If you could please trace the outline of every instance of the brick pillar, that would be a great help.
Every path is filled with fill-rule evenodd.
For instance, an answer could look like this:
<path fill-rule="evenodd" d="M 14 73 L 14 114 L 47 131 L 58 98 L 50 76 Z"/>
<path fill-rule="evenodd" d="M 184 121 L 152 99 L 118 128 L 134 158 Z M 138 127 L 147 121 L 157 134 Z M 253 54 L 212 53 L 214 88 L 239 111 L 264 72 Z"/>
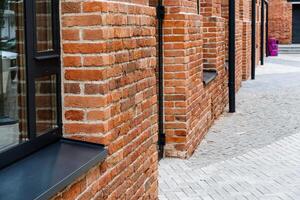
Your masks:
<path fill-rule="evenodd" d="M 205 122 L 201 119 L 201 95 L 204 93 L 202 81 L 202 44 L 201 25 L 202 21 L 201 16 L 197 14 L 197 0 L 180 0 L 176 1 L 166 0 L 164 2 L 167 11 L 164 23 L 164 62 L 165 110 L 165 123 L 166 143 L 165 152 L 166 156 L 171 156 L 184 158 L 189 156 L 193 151 L 199 142 L 203 131 L 200 130 Z"/>
<path fill-rule="evenodd" d="M 157 199 L 157 168 L 158 164 L 157 145 L 157 106 L 156 83 L 156 9 L 148 6 L 148 1 L 142 0 L 134 0 L 125 2 L 97 0 L 92 1 L 78 0 L 62 0 L 61 4 L 62 48 L 63 67 L 62 71 L 63 77 L 63 106 L 64 136 L 80 140 L 104 144 L 108 151 L 108 156 L 104 163 L 97 165 L 86 174 L 56 196 L 55 199 Z"/>

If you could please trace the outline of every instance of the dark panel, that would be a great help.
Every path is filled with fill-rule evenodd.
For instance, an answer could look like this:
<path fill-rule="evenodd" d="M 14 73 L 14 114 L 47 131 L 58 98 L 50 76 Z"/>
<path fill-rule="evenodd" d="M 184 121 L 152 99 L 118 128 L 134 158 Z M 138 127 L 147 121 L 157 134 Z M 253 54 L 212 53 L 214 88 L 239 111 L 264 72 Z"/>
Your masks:
<path fill-rule="evenodd" d="M 300 6 L 299 4 L 295 4 L 294 6 L 293 4 L 293 43 L 300 43 Z"/>
<path fill-rule="evenodd" d="M 107 153 L 103 146 L 89 143 L 64 139 L 61 140 L 44 148 L 37 152 L 21 160 L 10 166 L 5 168 L 0 171 L 0 199 L 15 200 L 31 200 L 36 199 L 41 200 L 48 199 L 67 186 L 96 164 L 104 160 Z"/>

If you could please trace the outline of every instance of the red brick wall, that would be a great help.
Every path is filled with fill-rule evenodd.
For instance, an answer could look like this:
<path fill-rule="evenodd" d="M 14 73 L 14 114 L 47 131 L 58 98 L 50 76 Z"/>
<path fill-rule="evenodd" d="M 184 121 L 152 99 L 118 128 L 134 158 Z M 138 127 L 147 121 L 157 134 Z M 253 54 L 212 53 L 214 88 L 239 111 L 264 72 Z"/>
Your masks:
<path fill-rule="evenodd" d="M 136 0 L 130 1 L 138 4 L 130 4 L 97 0 L 93 1 L 75 0 L 61 0 L 62 29 L 63 85 L 64 89 L 63 98 L 64 136 L 76 139 L 104 144 L 108 150 L 108 156 L 104 163 L 96 166 L 67 188 L 57 195 L 54 199 L 79 199 L 86 200 L 94 198 L 99 199 L 157 199 L 157 191 L 157 110 L 156 79 L 155 73 L 156 63 L 156 28 L 155 8 L 147 6 L 147 2 L 143 0 Z"/>
<path fill-rule="evenodd" d="M 287 0 L 270 0 L 269 3 L 269 37 L 272 37 L 278 39 L 281 44 L 288 44 L 292 43 L 292 4 L 287 2 Z"/>

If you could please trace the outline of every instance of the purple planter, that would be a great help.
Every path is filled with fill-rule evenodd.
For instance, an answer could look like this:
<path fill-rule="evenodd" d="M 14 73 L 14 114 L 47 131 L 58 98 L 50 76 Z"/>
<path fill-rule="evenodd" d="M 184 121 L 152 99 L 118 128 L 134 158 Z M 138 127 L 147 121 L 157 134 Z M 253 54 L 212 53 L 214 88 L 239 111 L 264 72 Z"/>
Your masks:
<path fill-rule="evenodd" d="M 278 56 L 278 40 L 277 40 L 273 38 L 269 38 L 268 41 L 268 49 L 269 53 L 268 51 L 269 56 Z"/>

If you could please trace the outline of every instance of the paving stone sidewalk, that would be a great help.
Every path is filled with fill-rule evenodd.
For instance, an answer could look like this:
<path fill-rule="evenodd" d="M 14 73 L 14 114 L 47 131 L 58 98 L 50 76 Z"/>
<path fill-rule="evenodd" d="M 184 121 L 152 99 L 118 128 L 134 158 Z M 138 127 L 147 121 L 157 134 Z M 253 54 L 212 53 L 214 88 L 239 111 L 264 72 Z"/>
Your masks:
<path fill-rule="evenodd" d="M 164 159 L 160 161 L 159 172 L 159 200 L 167 200 L 203 200 L 229 200 L 233 199 L 240 200 L 246 199 L 275 200 L 300 200 L 300 55 L 282 55 L 275 58 L 268 58 L 266 65 L 257 69 L 257 80 L 244 82 L 242 87 L 237 96 L 237 112 L 233 114 L 226 113 L 216 122 L 194 154 L 189 160 L 171 159 Z"/>

